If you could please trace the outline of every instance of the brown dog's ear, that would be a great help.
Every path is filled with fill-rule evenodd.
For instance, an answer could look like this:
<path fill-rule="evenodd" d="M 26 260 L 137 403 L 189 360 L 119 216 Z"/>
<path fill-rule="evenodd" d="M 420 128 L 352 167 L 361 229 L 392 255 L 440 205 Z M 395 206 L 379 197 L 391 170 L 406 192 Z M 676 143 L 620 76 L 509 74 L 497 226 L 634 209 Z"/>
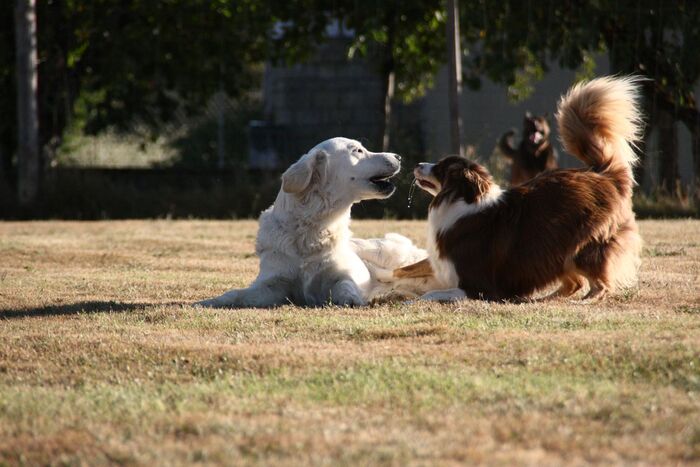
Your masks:
<path fill-rule="evenodd" d="M 467 180 L 474 188 L 474 197 L 477 202 L 479 198 L 484 195 L 488 192 L 490 183 L 488 179 L 485 178 L 476 172 L 472 170 L 468 169 L 464 169 L 464 176 Z"/>
<path fill-rule="evenodd" d="M 307 189 L 313 182 L 318 183 L 325 174 L 327 163 L 328 155 L 325 151 L 319 150 L 312 153 L 308 153 L 302 157 L 285 171 L 282 176 L 282 190 L 287 193 L 300 193 Z"/>

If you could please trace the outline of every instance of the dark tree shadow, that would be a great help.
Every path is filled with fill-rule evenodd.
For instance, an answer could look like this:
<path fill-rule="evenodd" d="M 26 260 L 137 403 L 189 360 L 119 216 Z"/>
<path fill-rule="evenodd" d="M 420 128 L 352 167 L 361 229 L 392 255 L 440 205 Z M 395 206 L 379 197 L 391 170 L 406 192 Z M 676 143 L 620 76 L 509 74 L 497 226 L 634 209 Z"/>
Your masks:
<path fill-rule="evenodd" d="M 111 301 L 87 301 L 82 302 L 52 305 L 46 305 L 41 307 L 33 308 L 32 307 L 0 310 L 0 320 L 5 319 L 27 318 L 97 313 L 120 313 L 141 310 L 151 306 L 162 305 L 180 305 L 180 303 L 153 304 L 145 303 L 127 303 Z"/>

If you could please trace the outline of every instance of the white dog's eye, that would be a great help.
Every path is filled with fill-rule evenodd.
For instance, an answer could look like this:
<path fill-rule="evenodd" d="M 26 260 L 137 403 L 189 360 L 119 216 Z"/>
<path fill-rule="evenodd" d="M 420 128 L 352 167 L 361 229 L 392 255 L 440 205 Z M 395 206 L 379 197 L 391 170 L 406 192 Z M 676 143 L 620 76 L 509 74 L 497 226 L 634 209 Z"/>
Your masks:
<path fill-rule="evenodd" d="M 363 148 L 354 148 L 353 152 L 359 154 L 363 154 L 365 152 Z"/>

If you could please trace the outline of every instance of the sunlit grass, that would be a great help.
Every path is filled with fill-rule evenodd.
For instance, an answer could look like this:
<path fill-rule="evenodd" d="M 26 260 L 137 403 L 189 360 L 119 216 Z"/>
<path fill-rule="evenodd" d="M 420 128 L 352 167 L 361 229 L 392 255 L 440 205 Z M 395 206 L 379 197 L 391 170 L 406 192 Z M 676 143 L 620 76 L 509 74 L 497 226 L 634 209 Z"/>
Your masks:
<path fill-rule="evenodd" d="M 592 305 L 565 301 L 502 305 L 468 300 L 457 305 L 395 303 L 357 309 L 284 307 L 270 310 L 207 310 L 190 307 L 191 302 L 249 282 L 257 271 L 257 259 L 252 257 L 255 222 L 155 221 L 80 223 L 52 222 L 0 223 L 0 431 L 0 464 L 185 464 L 196 462 L 231 464 L 423 464 L 468 462 L 494 464 L 628 463 L 674 464 L 700 460 L 700 221 L 642 221 L 645 248 L 639 286 Z M 363 237 L 396 230 L 422 243 L 425 225 L 419 222 L 366 222 L 353 222 L 355 232 Z"/>

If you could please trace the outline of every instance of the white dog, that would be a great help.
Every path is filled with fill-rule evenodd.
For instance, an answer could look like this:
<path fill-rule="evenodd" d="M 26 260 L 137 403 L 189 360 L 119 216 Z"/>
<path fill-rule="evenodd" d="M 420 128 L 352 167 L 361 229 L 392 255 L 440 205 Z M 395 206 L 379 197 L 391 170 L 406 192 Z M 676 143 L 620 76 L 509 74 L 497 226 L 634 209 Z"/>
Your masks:
<path fill-rule="evenodd" d="M 392 195 L 395 189 L 390 179 L 400 171 L 400 156 L 390 153 L 373 153 L 366 150 L 359 142 L 344 138 L 333 138 L 317 145 L 290 167 L 282 176 L 282 187 L 273 205 L 261 214 L 256 244 L 256 252 L 260 259 L 260 273 L 249 288 L 231 290 L 218 297 L 197 303 L 202 306 L 217 307 L 269 307 L 289 303 L 308 306 L 331 304 L 346 306 L 364 305 L 377 296 L 398 291 L 390 284 L 379 283 L 379 280 L 390 280 L 393 269 L 413 263 L 428 256 L 425 251 L 414 246 L 409 239 L 397 234 L 390 234 L 382 239 L 365 240 L 353 239 L 349 228 L 351 205 L 362 200 L 383 199 Z M 429 286 L 418 280 L 419 293 Z M 407 289 L 405 282 L 400 287 L 403 292 Z"/>

